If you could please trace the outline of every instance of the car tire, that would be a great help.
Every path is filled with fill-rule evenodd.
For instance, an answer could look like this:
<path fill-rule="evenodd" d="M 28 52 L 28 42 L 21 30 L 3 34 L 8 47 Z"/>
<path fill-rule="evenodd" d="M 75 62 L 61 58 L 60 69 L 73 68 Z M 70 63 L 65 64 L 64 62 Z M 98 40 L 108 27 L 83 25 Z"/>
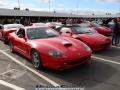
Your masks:
<path fill-rule="evenodd" d="M 5 39 L 4 35 L 2 35 L 2 40 L 4 43 L 5 45 L 7 42 Z"/>
<path fill-rule="evenodd" d="M 12 53 L 14 52 L 14 47 L 11 41 L 9 41 L 9 46 L 11 54 Z"/>
<path fill-rule="evenodd" d="M 40 69 L 44 68 L 43 67 L 42 61 L 39 54 L 36 50 L 32 50 L 31 53 L 31 57 L 32 63 L 35 68 L 40 70 Z"/>

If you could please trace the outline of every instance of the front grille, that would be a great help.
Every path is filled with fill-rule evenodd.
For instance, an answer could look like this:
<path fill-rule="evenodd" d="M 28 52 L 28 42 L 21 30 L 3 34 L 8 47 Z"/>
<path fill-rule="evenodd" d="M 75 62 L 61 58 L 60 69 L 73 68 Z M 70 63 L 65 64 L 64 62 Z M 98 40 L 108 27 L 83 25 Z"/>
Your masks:
<path fill-rule="evenodd" d="M 106 44 L 101 44 L 102 47 L 109 46 L 111 44 L 109 43 L 104 43 Z"/>
<path fill-rule="evenodd" d="M 75 61 L 66 63 L 66 65 L 71 65 L 78 64 L 85 61 L 89 58 L 91 57 L 87 57 L 85 58 L 84 58 L 80 60 Z"/>

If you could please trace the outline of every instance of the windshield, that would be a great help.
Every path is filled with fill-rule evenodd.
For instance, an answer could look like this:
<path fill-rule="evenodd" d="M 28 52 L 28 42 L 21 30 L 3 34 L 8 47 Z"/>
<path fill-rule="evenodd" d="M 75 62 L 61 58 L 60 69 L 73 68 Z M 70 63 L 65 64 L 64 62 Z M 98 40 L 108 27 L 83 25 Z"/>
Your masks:
<path fill-rule="evenodd" d="M 96 27 L 100 27 L 100 25 L 96 23 L 91 23 L 91 26 Z"/>
<path fill-rule="evenodd" d="M 21 24 L 9 24 L 7 25 L 9 29 L 12 28 L 19 28 L 24 26 Z"/>
<path fill-rule="evenodd" d="M 46 24 L 42 23 L 35 23 L 36 26 L 48 26 Z"/>
<path fill-rule="evenodd" d="M 79 34 L 92 33 L 99 33 L 97 31 L 91 28 L 79 27 L 73 27 L 72 30 L 75 34 Z"/>
<path fill-rule="evenodd" d="M 50 28 L 31 28 L 27 30 L 28 38 L 29 39 L 39 39 L 52 37 L 56 37 L 60 36 L 56 31 Z"/>

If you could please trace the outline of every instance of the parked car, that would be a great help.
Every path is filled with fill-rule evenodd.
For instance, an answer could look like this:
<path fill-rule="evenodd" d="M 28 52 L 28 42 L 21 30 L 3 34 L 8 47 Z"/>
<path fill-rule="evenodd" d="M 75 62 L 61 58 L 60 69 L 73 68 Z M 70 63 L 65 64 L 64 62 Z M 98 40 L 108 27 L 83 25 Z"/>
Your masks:
<path fill-rule="evenodd" d="M 23 27 L 14 32 L 9 34 L 9 41 L 10 51 L 13 52 L 15 51 L 23 55 L 31 60 L 32 60 L 33 66 L 37 69 L 41 69 L 44 67 L 46 67 L 59 70 L 64 70 L 72 68 L 79 65 L 88 63 L 91 57 L 92 52 L 90 48 L 84 43 L 79 41 L 72 38 L 64 37 L 59 35 L 56 31 L 51 28 L 43 26 L 30 26 L 26 27 Z"/>
<path fill-rule="evenodd" d="M 6 24 L 3 26 L 4 28 L 1 32 L 0 37 L 2 37 L 3 42 L 6 43 L 8 42 L 8 34 L 17 30 L 19 28 L 24 26 L 21 24 Z"/>
<path fill-rule="evenodd" d="M 98 23 L 99 25 L 108 27 L 112 30 L 113 30 L 113 26 L 114 24 L 113 19 L 115 18 L 110 18 L 108 19 Z"/>
<path fill-rule="evenodd" d="M 85 43 L 90 47 L 93 51 L 100 50 L 107 48 L 109 48 L 111 45 L 111 39 L 110 39 L 107 37 L 101 34 L 94 32 L 94 33 L 90 31 L 89 30 L 88 28 L 77 26 L 70 26 L 66 25 L 68 26 L 63 26 L 57 29 L 56 32 L 57 30 L 60 34 L 61 35 L 66 37 L 70 37 L 76 39 Z"/>
<path fill-rule="evenodd" d="M 0 24 L 0 38 L 2 41 L 2 32 L 4 28 L 2 24 Z"/>
<path fill-rule="evenodd" d="M 109 28 L 105 26 L 102 26 L 96 23 L 82 23 L 81 25 L 88 27 L 93 28 L 98 31 L 98 33 L 105 35 L 109 35 L 112 34 L 112 30 Z"/>

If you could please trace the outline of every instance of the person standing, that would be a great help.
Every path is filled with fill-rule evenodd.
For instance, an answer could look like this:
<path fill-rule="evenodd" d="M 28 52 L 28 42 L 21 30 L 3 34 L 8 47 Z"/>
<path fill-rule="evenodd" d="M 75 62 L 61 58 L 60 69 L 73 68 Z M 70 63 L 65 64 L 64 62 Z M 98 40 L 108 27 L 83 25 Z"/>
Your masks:
<path fill-rule="evenodd" d="M 113 45 L 117 46 L 118 42 L 116 41 L 118 41 L 119 29 L 120 29 L 117 18 L 114 19 L 113 32 L 112 41 L 112 45 Z"/>
<path fill-rule="evenodd" d="M 20 22 L 20 24 L 24 25 L 24 22 L 23 17 L 21 17 Z"/>
<path fill-rule="evenodd" d="M 24 24 L 24 26 L 28 26 L 28 22 L 27 19 L 25 19 Z"/>
<path fill-rule="evenodd" d="M 117 39 L 117 44 L 119 44 L 120 34 L 120 18 L 117 18 L 118 26 L 119 24 L 119 29 Z"/>

